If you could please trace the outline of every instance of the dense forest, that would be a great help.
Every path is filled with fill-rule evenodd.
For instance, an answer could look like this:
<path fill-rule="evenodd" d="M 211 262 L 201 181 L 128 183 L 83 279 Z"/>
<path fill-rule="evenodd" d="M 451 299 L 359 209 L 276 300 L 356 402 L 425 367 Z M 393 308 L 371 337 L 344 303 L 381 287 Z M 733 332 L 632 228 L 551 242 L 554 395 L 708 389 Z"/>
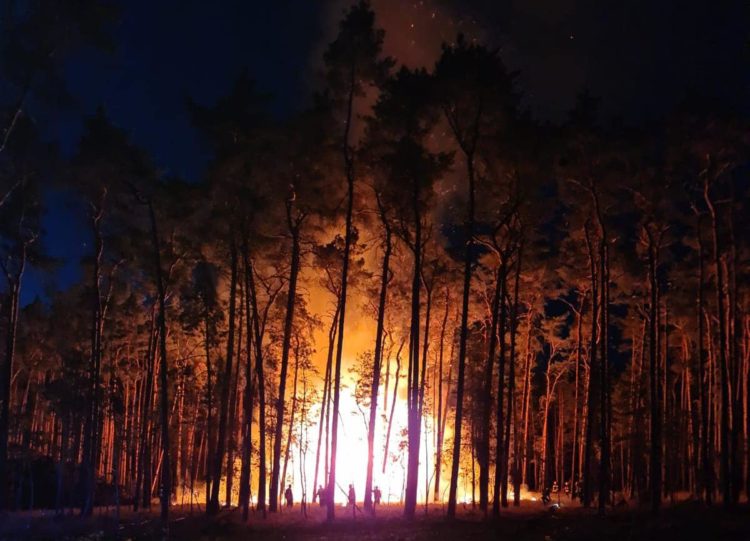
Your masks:
<path fill-rule="evenodd" d="M 467 504 L 492 517 L 555 485 L 602 513 L 624 501 L 658 512 L 663 504 L 690 498 L 731 507 L 750 495 L 750 181 L 750 125 L 713 102 L 694 100 L 654 121 L 635 126 L 602 118 L 599 98 L 583 92 L 564 123 L 540 122 L 525 107 L 524 91 L 499 51 L 461 34 L 445 44 L 435 65 L 409 69 L 383 52 L 384 34 L 370 5 L 362 0 L 346 10 L 321 62 L 325 83 L 305 110 L 280 119 L 249 72 L 217 103 L 184 102 L 189 118 L 214 156 L 200 183 L 165 175 L 103 108 L 86 119 L 84 133 L 70 157 L 45 140 L 25 104 L 53 98 L 57 71 L 67 53 L 85 43 L 106 49 L 108 12 L 94 2 L 30 3 L 31 12 L 3 17 L 3 93 L 12 96 L 0 111 L 0 261 L 3 277 L 0 332 L 0 510 L 45 508 L 91 515 L 99 505 L 149 510 L 158 500 L 164 520 L 174 504 L 214 515 L 224 506 L 240 507 L 244 520 L 280 511 L 287 485 L 306 506 L 323 497 L 331 520 L 351 483 L 368 512 L 376 486 L 411 519 L 422 503 L 445 502 L 449 518 Z M 42 220 L 49 190 L 72 195 L 89 244 L 81 282 L 22 304 L 20 291 L 29 272 L 52 272 L 58 263 L 44 250 Z"/>

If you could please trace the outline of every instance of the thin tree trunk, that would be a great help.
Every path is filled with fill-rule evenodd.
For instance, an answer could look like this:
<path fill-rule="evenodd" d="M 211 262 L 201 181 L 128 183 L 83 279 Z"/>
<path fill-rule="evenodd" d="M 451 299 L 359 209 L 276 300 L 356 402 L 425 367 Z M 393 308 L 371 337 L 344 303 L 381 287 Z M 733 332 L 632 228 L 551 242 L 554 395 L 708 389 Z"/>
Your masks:
<path fill-rule="evenodd" d="M 401 358 L 400 356 L 405 342 L 403 339 L 396 355 L 396 370 L 394 380 L 393 396 L 391 404 L 391 410 L 389 415 L 384 448 L 384 453 L 382 471 L 385 474 L 388 457 L 388 452 L 393 419 L 396 403 L 401 364 Z"/>
<path fill-rule="evenodd" d="M 333 384 L 333 424 L 331 432 L 331 451 L 328 481 L 326 493 L 328 498 L 327 509 L 327 520 L 332 521 L 335 517 L 334 492 L 336 488 L 336 468 L 338 436 L 341 374 L 341 366 L 343 350 L 350 255 L 353 238 L 353 234 L 354 176 L 354 159 L 349 141 L 353 115 L 353 107 L 356 85 L 356 66 L 352 63 L 349 79 L 349 86 L 345 127 L 342 144 L 345 172 L 347 183 L 347 202 L 345 222 L 345 242 L 343 258 L 340 301 L 339 327 L 338 331 Z"/>
<path fill-rule="evenodd" d="M 456 399 L 456 409 L 454 427 L 454 442 L 447 514 L 449 518 L 454 518 L 456 513 L 457 493 L 461 448 L 466 353 L 467 349 L 469 298 L 471 284 L 474 237 L 475 195 L 475 185 L 473 155 L 468 153 L 467 157 L 468 189 L 469 201 L 466 228 L 466 247 L 464 257 L 463 290 L 462 299 L 462 311 L 459 344 L 458 369 Z"/>
<path fill-rule="evenodd" d="M 242 463 L 240 479 L 239 505 L 242 509 L 242 519 L 246 523 L 249 513 L 249 503 L 251 487 L 251 464 L 253 407 L 252 366 L 252 348 L 253 344 L 252 333 L 252 320 L 258 316 L 251 308 L 250 274 L 252 270 L 249 261 L 249 251 L 247 233 L 243 237 L 243 246 L 244 294 L 246 337 L 245 386 L 243 396 L 242 449 Z"/>
<path fill-rule="evenodd" d="M 591 505 L 591 462 L 592 432 L 594 416 L 594 401 L 593 370 L 596 365 L 597 349 L 597 336 L 599 312 L 598 299 L 598 281 L 594 254 L 590 234 L 590 226 L 587 221 L 585 228 L 585 234 L 590 263 L 592 306 L 591 329 L 589 355 L 589 373 L 588 378 L 586 423 L 584 441 L 583 463 L 582 478 L 583 476 L 582 499 L 583 506 L 587 508 Z"/>
<path fill-rule="evenodd" d="M 205 308 L 204 317 L 204 341 L 206 365 L 207 370 L 206 393 L 207 404 L 206 417 L 206 435 L 207 439 L 205 460 L 204 464 L 206 484 L 206 507 L 208 509 L 211 491 L 213 455 L 212 451 L 213 433 L 213 417 L 212 412 L 213 408 L 212 385 L 212 367 L 210 351 L 209 324 L 209 319 L 208 308 Z"/>
<path fill-rule="evenodd" d="M 230 402 L 230 407 L 228 425 L 226 475 L 225 507 L 231 507 L 234 480 L 234 465 L 236 445 L 236 425 L 238 398 L 240 374 L 240 362 L 242 347 L 244 313 L 242 300 L 243 296 L 243 289 L 241 285 L 241 281 L 238 276 L 240 305 L 239 308 L 239 320 L 237 328 L 237 341 L 235 357 L 235 368 L 233 371 L 233 379 Z"/>
<path fill-rule="evenodd" d="M 324 377 L 323 394 L 321 405 L 316 452 L 314 476 L 313 489 L 313 503 L 315 503 L 318 493 L 318 478 L 320 459 L 321 441 L 323 440 L 324 422 L 325 420 L 325 447 L 326 451 L 324 464 L 325 472 L 325 477 L 327 480 L 328 466 L 328 443 L 329 439 L 328 420 L 330 412 L 330 405 L 331 399 L 330 395 L 332 372 L 332 364 L 339 313 L 339 304 L 337 298 L 336 309 L 332 318 L 331 324 L 328 335 L 328 350 L 326 365 L 326 369 Z"/>
<path fill-rule="evenodd" d="M 409 519 L 414 519 L 416 508 L 416 498 L 418 487 L 419 450 L 421 434 L 421 423 L 419 407 L 420 363 L 420 323 L 422 256 L 421 217 L 419 209 L 419 183 L 415 181 L 412 200 L 415 226 L 414 244 L 412 248 L 414 259 L 411 299 L 411 312 L 407 396 L 408 415 L 407 419 L 408 429 L 408 450 L 407 473 L 405 496 L 404 516 Z"/>
<path fill-rule="evenodd" d="M 574 409 L 573 428 L 572 451 L 569 484 L 571 488 L 574 487 L 577 479 L 577 455 L 579 436 L 579 412 L 580 369 L 582 354 L 582 325 L 583 321 L 582 312 L 586 296 L 584 292 L 584 296 L 579 296 L 579 303 L 578 310 L 574 309 L 576 316 L 576 344 L 574 396 Z"/>
<path fill-rule="evenodd" d="M 103 204 L 106 191 L 104 191 L 100 204 L 96 207 L 92 202 L 93 212 L 91 221 L 95 245 L 93 276 L 91 340 L 91 350 L 90 354 L 87 409 L 84 429 L 83 454 L 83 462 L 81 468 L 81 486 L 83 491 L 81 503 L 81 516 L 89 517 L 93 510 L 96 481 L 94 457 L 101 442 L 97 441 L 98 427 L 100 373 L 102 316 L 101 281 L 101 267 L 104 245 L 101 230 L 101 222 L 103 215 Z"/>
<path fill-rule="evenodd" d="M 368 450 L 364 505 L 365 511 L 372 511 L 372 497 L 374 454 L 374 445 L 377 417 L 377 405 L 383 350 L 383 337 L 384 321 L 390 270 L 389 266 L 392 247 L 390 224 L 379 194 L 376 192 L 376 197 L 385 235 L 384 240 L 384 251 L 382 263 L 381 279 L 378 308 L 373 365 L 368 432 Z"/>
<path fill-rule="evenodd" d="M 721 398 L 720 415 L 720 476 L 722 484 L 722 492 L 723 503 L 726 508 L 733 504 L 731 487 L 730 470 L 729 414 L 730 410 L 729 399 L 729 377 L 726 352 L 727 336 L 725 313 L 724 280 L 721 262 L 722 248 L 718 231 L 718 217 L 713 202 L 710 197 L 708 179 L 706 179 L 704 186 L 704 198 L 709 210 L 712 221 L 713 249 L 713 255 L 716 277 L 716 292 L 718 312 L 719 334 L 719 361 Z"/>
<path fill-rule="evenodd" d="M 232 374 L 234 350 L 236 299 L 238 260 L 236 243 L 233 234 L 230 239 L 230 282 L 227 348 L 224 374 L 221 383 L 221 401 L 216 449 L 213 467 L 213 481 L 211 495 L 206 511 L 210 516 L 219 512 L 219 502 L 220 482 L 222 475 L 222 467 L 226 442 L 227 423 Z"/>
<path fill-rule="evenodd" d="M 650 488 L 651 510 L 654 514 L 658 513 L 661 502 L 662 469 L 661 464 L 662 439 L 661 432 L 660 393 L 658 371 L 658 345 L 657 341 L 658 327 L 658 278 L 656 274 L 658 263 L 658 248 L 650 230 L 647 226 L 646 230 L 649 240 L 648 250 L 649 278 L 649 292 L 650 296 L 649 309 L 649 354 L 650 384 L 650 402 L 651 416 L 650 423 L 651 441 L 649 475 L 650 481 Z"/>
<path fill-rule="evenodd" d="M 275 513 L 278 509 L 279 483 L 282 436 L 284 421 L 286 382 L 289 360 L 289 356 L 295 311 L 297 282 L 300 265 L 300 236 L 299 221 L 292 217 L 294 195 L 292 194 L 286 202 L 287 223 L 292 239 L 292 245 L 291 262 L 284 329 L 280 370 L 279 389 L 276 407 L 276 419 L 274 439 L 271 484 L 269 490 L 269 510 Z"/>
<path fill-rule="evenodd" d="M 501 484 L 503 475 L 504 449 L 503 441 L 504 431 L 504 409 L 503 392 L 505 384 L 506 336 L 507 305 L 506 300 L 507 272 L 505 258 L 502 258 L 498 276 L 498 282 L 496 287 L 499 291 L 499 339 L 500 343 L 498 363 L 497 388 L 498 398 L 496 407 L 495 454 L 495 476 L 493 490 L 493 504 L 492 508 L 493 516 L 497 518 L 500 514 L 501 496 Z"/>
<path fill-rule="evenodd" d="M 258 406 L 259 412 L 258 416 L 259 434 L 259 456 L 258 495 L 256 508 L 262 511 L 264 518 L 266 513 L 266 479 L 267 475 L 266 460 L 266 453 L 265 382 L 263 362 L 262 337 L 260 329 L 260 314 L 258 310 L 257 295 L 252 260 L 248 258 L 245 265 L 249 264 L 249 270 L 246 276 L 249 283 L 249 291 L 251 295 L 251 302 L 252 306 L 255 353 L 256 357 L 255 368 L 257 376 L 258 392 Z"/>
<path fill-rule="evenodd" d="M 435 479 L 433 501 L 438 503 L 441 499 L 440 492 L 440 479 L 442 467 L 442 458 L 444 427 L 443 400 L 443 365 L 444 345 L 447 321 L 450 304 L 450 289 L 446 285 L 446 290 L 445 309 L 442 322 L 440 336 L 440 345 L 438 361 L 437 392 L 437 420 L 435 428 L 437 434 L 435 452 L 435 471 L 434 475 Z"/>
<path fill-rule="evenodd" d="M 521 243 L 518 248 L 513 297 L 513 303 L 511 308 L 510 323 L 510 337 L 509 366 L 507 410 L 505 422 L 504 449 L 501 488 L 501 503 L 503 507 L 507 507 L 507 494 L 510 452 L 510 437 L 511 419 L 515 417 L 515 404 L 514 400 L 515 386 L 515 367 L 518 309 L 518 301 L 523 248 Z M 518 477 L 517 464 L 517 457 L 514 452 L 514 467 L 513 476 L 514 480 Z"/>
<path fill-rule="evenodd" d="M 169 508 L 172 489 L 171 484 L 171 476 L 170 453 L 168 415 L 167 356 L 166 335 L 167 331 L 166 318 L 166 295 L 161 264 L 161 253 L 156 219 L 152 203 L 149 200 L 148 204 L 153 245 L 159 308 L 158 320 L 160 355 L 160 392 L 161 442 L 163 455 L 161 499 L 161 517 L 164 532 L 167 532 Z"/>
<path fill-rule="evenodd" d="M 478 448 L 479 470 L 480 509 L 486 518 L 488 511 L 488 505 L 490 458 L 490 443 L 492 408 L 493 371 L 497 344 L 499 307 L 504 290 L 504 274 L 505 264 L 503 259 L 500 266 L 495 273 L 494 293 L 491 305 L 489 342 L 487 358 L 485 362 L 482 401 L 482 410 L 481 437 Z M 496 483 L 498 477 L 496 472 Z"/>

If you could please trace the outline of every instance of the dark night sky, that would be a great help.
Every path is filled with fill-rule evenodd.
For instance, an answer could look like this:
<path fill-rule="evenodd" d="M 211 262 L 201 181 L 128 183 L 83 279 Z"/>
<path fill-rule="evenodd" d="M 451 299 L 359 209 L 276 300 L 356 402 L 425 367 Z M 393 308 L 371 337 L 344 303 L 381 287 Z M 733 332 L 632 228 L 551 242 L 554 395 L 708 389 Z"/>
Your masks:
<path fill-rule="evenodd" d="M 748 42 L 747 2 L 652 0 L 611 1 L 607 0 L 467 0 L 455 2 L 372 0 L 386 32 L 386 51 L 412 63 L 433 63 L 443 37 L 451 38 L 459 30 L 498 46 L 510 67 L 521 70 L 520 82 L 527 104 L 539 119 L 560 121 L 584 86 L 602 98 L 604 113 L 634 121 L 657 118 L 677 105 L 692 92 L 708 94 L 746 114 Z M 226 92 L 234 79 L 245 67 L 261 88 L 274 94 L 274 111 L 280 116 L 305 106 L 315 85 L 316 66 L 325 43 L 333 37 L 341 10 L 348 3 L 341 0 L 216 1 L 178 0 L 124 0 L 121 20 L 114 31 L 117 50 L 112 54 L 84 50 L 71 59 L 65 72 L 69 89 L 78 102 L 78 108 L 43 119 L 50 137 L 58 140 L 66 153 L 74 152 L 83 116 L 102 104 L 113 122 L 127 131 L 135 142 L 145 148 L 166 172 L 197 181 L 210 156 L 201 145 L 184 109 L 187 96 L 208 104 Z M 50 281 L 56 287 L 65 287 L 80 278 L 78 262 L 87 252 L 85 231 L 75 204 L 56 192 L 48 196 L 49 211 L 45 220 L 45 245 L 51 255 L 61 258 L 63 266 Z M 22 296 L 26 303 L 43 290 L 44 278 L 32 270 Z"/>

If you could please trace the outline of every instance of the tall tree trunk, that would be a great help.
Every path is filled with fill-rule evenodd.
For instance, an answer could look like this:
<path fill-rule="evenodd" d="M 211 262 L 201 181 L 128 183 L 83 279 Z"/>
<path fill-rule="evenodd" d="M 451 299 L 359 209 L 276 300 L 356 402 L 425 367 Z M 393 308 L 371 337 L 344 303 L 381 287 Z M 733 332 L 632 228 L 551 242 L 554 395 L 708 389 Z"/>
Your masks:
<path fill-rule="evenodd" d="M 525 353 L 524 384 L 522 400 L 523 433 L 521 452 L 523 463 L 522 462 L 521 480 L 522 484 L 528 484 L 528 462 L 530 434 L 529 427 L 531 384 L 531 335 L 533 327 L 533 314 L 530 309 L 527 315 L 527 329 Z"/>
<path fill-rule="evenodd" d="M 444 343 L 449 310 L 450 306 L 450 289 L 446 285 L 445 309 L 442 322 L 440 336 L 440 345 L 438 361 L 437 390 L 437 420 L 435 426 L 436 436 L 435 457 L 434 488 L 433 501 L 438 503 L 441 499 L 440 492 L 440 481 L 442 466 L 442 458 L 444 429 L 443 398 L 443 377 Z"/>
<path fill-rule="evenodd" d="M 497 342 L 499 306 L 503 292 L 504 274 L 505 265 L 503 258 L 500 267 L 496 270 L 495 275 L 494 293 L 491 305 L 489 345 L 487 358 L 485 362 L 482 401 L 482 409 L 481 438 L 478 445 L 480 509 L 486 518 L 488 510 L 489 475 L 490 465 L 490 439 L 491 431 L 493 372 Z"/>
<path fill-rule="evenodd" d="M 713 255 L 716 278 L 716 292 L 718 313 L 719 335 L 718 344 L 721 398 L 720 413 L 720 475 L 722 486 L 722 499 L 725 507 L 733 505 L 731 486 L 730 466 L 729 416 L 730 412 L 729 395 L 729 377 L 726 346 L 727 342 L 726 316 L 723 272 L 721 263 L 722 253 L 722 247 L 720 240 L 718 218 L 714 204 L 709 194 L 709 183 L 706 177 L 704 187 L 704 198 L 709 210 L 712 221 Z"/>
<path fill-rule="evenodd" d="M 227 423 L 233 364 L 235 329 L 236 295 L 238 268 L 238 259 L 236 243 L 233 234 L 230 234 L 230 285 L 228 314 L 228 332 L 225 368 L 221 383 L 221 404 L 219 414 L 219 421 L 216 448 L 213 467 L 213 481 L 211 495 L 206 511 L 210 516 L 219 512 L 219 502 L 220 482 L 222 475 L 222 467 L 226 442 Z"/>
<path fill-rule="evenodd" d="M 660 393 L 658 371 L 658 345 L 657 341 L 658 327 L 658 299 L 659 295 L 657 270 L 658 266 L 658 248 L 652 233 L 647 226 L 646 231 L 649 241 L 648 249 L 649 279 L 649 292 L 650 296 L 649 309 L 649 356 L 650 390 L 650 423 L 651 441 L 649 473 L 651 509 L 654 514 L 658 513 L 661 502 L 661 494 L 662 474 L 661 457 L 662 443 L 661 430 Z"/>
<path fill-rule="evenodd" d="M 740 316 L 739 295 L 737 279 L 738 256 L 734 228 L 735 218 L 734 189 L 733 180 L 730 180 L 731 195 L 728 202 L 729 206 L 727 221 L 729 251 L 728 255 L 729 261 L 725 261 L 727 278 L 727 298 L 728 308 L 727 313 L 729 365 L 730 377 L 733 384 L 733 395 L 730 399 L 732 409 L 731 414 L 732 424 L 730 430 L 731 460 L 731 477 L 732 503 L 739 502 L 743 479 L 743 466 L 742 462 L 743 446 L 742 436 L 743 428 L 743 401 L 742 397 L 743 385 L 742 363 L 740 358 L 742 327 Z"/>
<path fill-rule="evenodd" d="M 475 182 L 473 154 L 467 154 L 466 160 L 467 164 L 468 188 L 468 211 L 466 227 L 466 247 L 464 257 L 463 290 L 462 299 L 462 311 L 459 342 L 458 371 L 456 393 L 456 407 L 454 427 L 454 440 L 447 514 L 449 518 L 454 518 L 456 513 L 457 493 L 461 448 L 465 370 L 468 330 L 469 297 L 471 284 L 474 237 L 475 203 Z"/>
<path fill-rule="evenodd" d="M 505 257 L 503 257 L 498 274 L 498 282 L 496 287 L 499 291 L 498 301 L 499 305 L 499 337 L 500 343 L 498 365 L 497 388 L 498 398 L 496 407 L 495 456 L 495 476 L 493 490 L 493 504 L 492 508 L 493 516 L 498 517 L 500 513 L 501 495 L 502 490 L 501 486 L 504 457 L 504 447 L 503 443 L 504 429 L 504 407 L 503 394 L 505 383 L 506 337 L 507 304 L 506 299 L 507 273 Z"/>
<path fill-rule="evenodd" d="M 242 463 L 240 479 L 239 505 L 242 509 L 242 521 L 247 521 L 249 513 L 249 504 L 251 488 L 251 466 L 253 405 L 252 366 L 252 358 L 253 338 L 252 329 L 253 319 L 258 316 L 251 308 L 251 301 L 250 274 L 252 270 L 249 261 L 249 250 L 247 234 L 243 235 L 243 246 L 244 294 L 246 337 L 245 384 L 243 399 L 242 444 Z"/>
<path fill-rule="evenodd" d="M 154 253 L 154 262 L 155 266 L 159 308 L 158 318 L 160 361 L 160 405 L 162 458 L 161 517 L 163 528 L 166 533 L 168 523 L 169 507 L 172 492 L 170 454 L 168 414 L 167 357 L 166 336 L 167 332 L 166 317 L 166 294 L 161 263 L 161 252 L 156 219 L 153 204 L 149 201 L 148 206 L 151 225 L 151 230 Z"/>
<path fill-rule="evenodd" d="M 513 299 L 510 318 L 510 337 L 509 366 L 507 410 L 505 414 L 505 428 L 503 461 L 501 474 L 502 478 L 501 485 L 501 503 L 503 507 L 507 507 L 507 494 L 510 452 L 510 437 L 511 421 L 515 416 L 515 403 L 514 399 L 515 387 L 515 365 L 518 318 L 518 301 L 522 260 L 523 246 L 519 244 L 518 249 L 514 283 Z M 514 453 L 514 466 L 513 477 L 515 481 L 518 476 L 517 461 L 517 453 Z M 519 492 L 516 487 L 515 493 Z"/>
<path fill-rule="evenodd" d="M 583 476 L 582 499 L 583 506 L 588 508 L 591 503 L 591 469 L 592 435 L 594 416 L 594 391 L 593 378 L 597 355 L 597 338 L 599 311 L 599 303 L 597 270 L 591 238 L 590 225 L 588 221 L 585 226 L 585 233 L 587 249 L 589 256 L 591 280 L 592 306 L 591 329 L 589 355 L 589 373 L 588 378 L 586 423 L 584 441 L 582 478 Z"/>
<path fill-rule="evenodd" d="M 9 500 L 7 492 L 8 482 L 8 460 L 9 418 L 11 395 L 11 386 L 12 370 L 15 352 L 19 310 L 19 299 L 23 270 L 14 278 L 8 275 L 8 326 L 6 334 L 6 352 L 2 375 L 2 409 L 0 409 L 0 511 L 8 509 Z M 22 265 L 22 270 L 25 263 L 25 256 Z"/>
<path fill-rule="evenodd" d="M 242 347 L 243 329 L 243 322 L 244 314 L 242 301 L 243 297 L 243 289 L 241 286 L 241 281 L 238 276 L 240 305 L 238 309 L 239 311 L 239 319 L 237 329 L 237 340 L 235 358 L 235 368 L 233 371 L 233 382 L 231 383 L 229 419 L 228 417 L 227 443 L 226 476 L 225 507 L 231 507 L 234 480 L 234 467 L 236 444 L 236 425 L 238 398 L 240 374 L 240 363 Z"/>
<path fill-rule="evenodd" d="M 103 203 L 106 190 L 98 207 L 92 203 L 93 213 L 91 217 L 91 222 L 95 245 L 93 264 L 92 299 L 91 348 L 89 364 L 89 374 L 87 404 L 87 409 L 84 429 L 83 454 L 83 462 L 81 466 L 81 486 L 83 491 L 81 503 L 81 515 L 86 517 L 91 515 L 93 509 L 96 481 L 94 456 L 101 442 L 97 440 L 98 427 L 100 374 L 102 315 L 101 282 L 101 269 L 104 246 L 101 228 L 101 221 L 103 217 Z"/>
<path fill-rule="evenodd" d="M 578 309 L 574 309 L 576 316 L 576 345 L 574 391 L 574 407 L 573 430 L 571 461 L 569 482 L 570 488 L 574 487 L 578 477 L 577 466 L 578 459 L 577 455 L 579 438 L 579 413 L 581 409 L 579 406 L 580 401 L 579 397 L 580 387 L 580 373 L 582 354 L 582 335 L 583 321 L 582 312 L 586 296 L 585 292 L 582 297 L 579 293 Z"/>
<path fill-rule="evenodd" d="M 272 513 L 278 510 L 279 482 L 282 436 L 284 421 L 286 383 L 296 301 L 296 294 L 297 282 L 300 265 L 300 237 L 299 222 L 292 217 L 294 195 L 287 200 L 286 207 L 288 230 L 292 236 L 292 245 L 291 262 L 284 329 L 280 370 L 279 390 L 277 399 L 275 432 L 274 439 L 271 484 L 269 490 L 269 509 Z"/>
<path fill-rule="evenodd" d="M 328 420 L 330 415 L 332 364 L 335 345 L 336 331 L 338 325 L 339 309 L 340 305 L 337 298 L 336 309 L 332 318 L 328 336 L 328 351 L 324 378 L 323 395 L 321 405 L 316 452 L 313 488 L 313 504 L 318 496 L 318 480 L 320 457 L 321 443 L 323 439 L 324 425 L 325 427 L 325 447 L 326 451 L 324 464 L 326 480 L 328 475 L 328 445 L 329 439 Z"/>
<path fill-rule="evenodd" d="M 426 300 L 424 334 L 422 349 L 422 357 L 421 372 L 418 395 L 417 418 L 421 430 L 424 408 L 424 400 L 426 384 L 426 377 L 428 366 L 427 362 L 429 353 L 431 318 L 433 283 L 428 284 L 422 275 L 422 283 L 426 290 Z M 425 454 L 425 514 L 427 511 L 427 500 L 429 492 L 429 477 L 427 467 L 427 458 L 428 454 L 427 443 L 427 434 L 425 429 Z M 416 468 L 418 473 L 419 463 L 418 459 Z M 414 482 L 416 487 L 417 482 L 416 478 Z M 416 504 L 416 495 L 415 497 L 415 506 Z"/>
<path fill-rule="evenodd" d="M 331 451 L 329 473 L 326 493 L 328 498 L 327 509 L 327 520 L 332 521 L 335 517 L 334 495 L 336 487 L 336 468 L 338 436 L 341 374 L 341 366 L 343 350 L 350 255 L 353 239 L 353 226 L 354 184 L 355 178 L 353 150 L 350 146 L 350 134 L 353 116 L 353 107 L 356 85 L 356 67 L 353 62 L 350 72 L 346 119 L 342 143 L 345 173 L 347 184 L 347 202 L 345 222 L 345 242 L 342 269 L 341 289 L 339 303 L 340 307 L 333 387 L 333 424 L 331 432 Z"/>
<path fill-rule="evenodd" d="M 266 458 L 266 421 L 265 382 L 263 361 L 262 338 L 260 327 L 260 314 L 258 310 L 257 296 L 252 259 L 248 258 L 246 262 L 249 267 L 246 277 L 249 283 L 249 291 L 251 295 L 252 313 L 255 353 L 256 358 L 255 367 L 257 378 L 258 394 L 259 453 L 258 495 L 256 508 L 262 511 L 265 518 L 266 514 L 266 479 L 267 475 Z"/>
<path fill-rule="evenodd" d="M 386 469 L 392 424 L 393 421 L 399 382 L 401 365 L 401 352 L 405 342 L 403 339 L 402 341 L 396 355 L 396 368 L 390 414 L 388 418 L 388 422 L 384 447 L 384 454 L 383 459 L 382 472 L 385 473 Z"/>
<path fill-rule="evenodd" d="M 375 193 L 384 230 L 384 250 L 381 271 L 381 280 L 378 307 L 372 380 L 370 402 L 370 408 L 368 430 L 368 450 L 366 480 L 364 498 L 364 509 L 372 512 L 372 498 L 374 455 L 374 445 L 377 417 L 377 405 L 383 350 L 383 333 L 388 284 L 390 280 L 390 272 L 389 265 L 392 248 L 391 227 L 379 194 Z"/>
<path fill-rule="evenodd" d="M 597 214 L 601 232 L 600 247 L 600 267 L 601 291 L 600 316 L 601 320 L 600 335 L 600 437 L 601 456 L 599 478 L 599 493 L 598 510 L 600 514 L 604 513 L 606 504 L 609 502 L 611 481 L 610 460 L 611 448 L 610 435 L 611 409 L 609 391 L 608 349 L 609 335 L 608 327 L 609 323 L 609 280 L 608 241 L 607 232 L 603 222 L 597 198 Z"/>
<path fill-rule="evenodd" d="M 295 363 L 293 380 L 292 403 L 292 407 L 290 413 L 290 417 L 287 435 L 287 440 L 284 455 L 284 459 L 281 476 L 281 484 L 279 492 L 279 498 L 281 499 L 284 489 L 284 484 L 286 481 L 286 477 L 291 446 L 294 421 L 297 405 L 297 389 L 299 366 L 300 362 L 299 355 L 299 341 L 297 338 L 297 343 L 295 349 Z"/>
<path fill-rule="evenodd" d="M 208 509 L 211 491 L 213 455 L 212 451 L 213 439 L 213 420 L 212 371 L 213 373 L 210 351 L 211 340 L 209 332 L 209 317 L 208 308 L 205 308 L 203 317 L 204 329 L 204 341 L 206 365 L 207 370 L 206 393 L 206 435 L 207 439 L 206 446 L 206 454 L 204 463 L 206 484 L 206 507 Z"/>
<path fill-rule="evenodd" d="M 151 318 L 148 337 L 148 344 L 146 358 L 146 379 L 141 386 L 141 405 L 139 414 L 140 418 L 140 433 L 136 469 L 136 486 L 134 494 L 134 511 L 138 510 L 139 501 L 142 497 L 143 508 L 150 509 L 151 496 L 150 491 L 150 450 L 151 440 L 149 428 L 149 421 L 151 417 L 151 401 L 153 397 L 153 382 L 157 334 L 156 314 L 157 308 L 155 304 L 151 310 Z"/>
<path fill-rule="evenodd" d="M 412 249 L 414 257 L 414 263 L 411 298 L 411 312 L 407 396 L 408 418 L 408 454 L 404 514 L 406 518 L 412 519 L 415 515 L 418 483 L 419 450 L 421 434 L 421 420 L 419 415 L 420 353 L 420 316 L 421 302 L 420 297 L 421 289 L 422 257 L 421 217 L 419 209 L 419 183 L 415 181 L 413 190 L 412 203 L 414 215 L 415 234 Z"/>

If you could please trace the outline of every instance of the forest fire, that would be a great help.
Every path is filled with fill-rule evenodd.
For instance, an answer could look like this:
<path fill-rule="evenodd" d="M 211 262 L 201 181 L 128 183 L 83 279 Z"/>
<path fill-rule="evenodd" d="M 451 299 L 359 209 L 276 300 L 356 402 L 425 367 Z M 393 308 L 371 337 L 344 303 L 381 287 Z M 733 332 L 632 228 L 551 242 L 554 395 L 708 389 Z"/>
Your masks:
<path fill-rule="evenodd" d="M 736 29 L 730 8 L 704 26 L 710 50 L 696 55 L 691 9 L 680 23 L 648 11 L 654 43 L 665 38 L 687 73 L 682 83 L 648 40 L 631 47 L 640 57 L 622 64 L 631 92 L 624 101 L 619 76 L 594 76 L 624 54 L 601 58 L 599 46 L 621 51 L 624 39 L 601 35 L 634 17 L 626 7 L 606 16 L 592 6 L 491 6 L 484 2 L 365 0 L 333 2 L 336 12 L 300 3 L 298 16 L 320 16 L 325 42 L 277 5 L 267 10 L 292 26 L 287 42 L 250 16 L 258 6 L 182 6 L 180 15 L 117 0 L 7 4 L 0 28 L 0 271 L 0 342 L 0 539 L 112 537 L 245 539 L 250 533 L 277 538 L 665 539 L 670 537 L 748 539 L 750 494 L 750 136 L 744 76 L 715 51 L 747 41 L 749 24 Z M 99 85 L 105 72 L 150 69 L 149 85 Z M 139 125 L 134 94 L 154 100 L 155 117 Z M 165 33 L 143 48 L 143 9 Z M 198 50 L 175 54 L 173 32 L 199 37 Z M 279 78 L 278 104 L 266 93 L 263 77 Z M 580 82 L 590 77 L 599 89 L 619 89 L 597 98 Z M 300 62 L 320 75 L 312 83 L 299 77 Z M 156 123 L 171 125 L 169 135 L 154 137 Z M 552 104 L 550 87 L 571 101 Z M 165 90 L 176 77 L 180 92 Z M 702 76 L 710 64 L 715 81 Z"/>

